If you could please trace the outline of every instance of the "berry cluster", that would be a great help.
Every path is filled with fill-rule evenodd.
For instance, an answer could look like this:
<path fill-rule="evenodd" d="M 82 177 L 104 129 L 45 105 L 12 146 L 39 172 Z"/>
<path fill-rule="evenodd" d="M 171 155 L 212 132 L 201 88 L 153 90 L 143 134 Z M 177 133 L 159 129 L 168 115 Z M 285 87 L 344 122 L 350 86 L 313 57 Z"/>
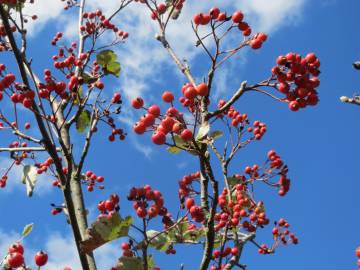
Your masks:
<path fill-rule="evenodd" d="M 247 125 L 249 125 L 248 115 L 246 114 L 242 114 L 236 110 L 232 105 L 228 110 L 218 116 L 219 118 L 223 118 L 225 116 L 229 117 L 231 120 L 231 126 L 236 127 L 242 129 Z M 254 121 L 252 127 L 248 127 L 247 130 L 249 133 L 253 133 L 254 139 L 259 140 L 263 137 L 267 130 L 266 124 L 259 121 Z M 222 108 L 226 103 L 226 101 L 221 99 L 218 103 L 218 108 Z"/>
<path fill-rule="evenodd" d="M 166 226 L 172 225 L 171 217 L 167 210 L 164 206 L 164 200 L 160 191 L 152 189 L 148 184 L 143 187 L 135 188 L 135 187 L 131 189 L 128 196 L 128 200 L 133 202 L 133 207 L 138 217 L 144 219 L 150 220 L 158 216 L 164 217 L 162 219 L 163 224 Z"/>
<path fill-rule="evenodd" d="M 87 185 L 87 189 L 90 193 L 91 192 L 94 190 L 94 185 L 95 187 L 96 183 L 100 183 L 99 184 L 104 182 L 104 177 L 102 176 L 98 176 L 94 173 L 91 171 L 87 171 L 83 176 L 83 182 Z M 104 186 L 101 185 L 97 188 L 101 189 L 104 189 Z"/>
<path fill-rule="evenodd" d="M 216 261 L 217 260 L 221 258 L 226 258 L 229 256 L 237 256 L 239 253 L 239 249 L 236 247 L 224 247 L 223 250 L 219 250 L 219 249 L 214 250 L 212 258 Z M 216 265 L 212 265 L 210 268 L 210 270 L 221 270 Z M 223 267 L 225 267 L 225 265 L 220 266 Z M 223 269 L 222 267 L 221 269 Z"/>
<path fill-rule="evenodd" d="M 187 83 L 182 87 L 181 91 L 184 97 L 180 97 L 179 100 L 180 102 L 183 106 L 188 108 L 190 112 L 194 113 L 200 104 L 200 98 L 208 95 L 209 91 L 207 84 L 203 83 L 200 84 L 196 86 L 192 85 L 194 84 Z"/>
<path fill-rule="evenodd" d="M 104 201 L 100 201 L 97 206 L 98 210 L 102 213 L 99 215 L 99 219 L 101 217 L 106 217 L 111 218 L 114 213 L 119 211 L 120 208 L 119 205 L 120 200 L 118 195 L 116 194 L 111 194 L 108 199 Z"/>
<path fill-rule="evenodd" d="M 245 37 L 250 37 L 252 30 L 248 23 L 244 21 L 244 16 L 243 12 L 239 10 L 234 12 L 231 16 L 227 16 L 226 12 L 222 12 L 218 7 L 212 7 L 208 13 L 199 13 L 193 16 L 193 21 L 196 26 L 209 24 L 210 22 L 217 23 L 221 24 L 227 21 L 231 21 L 232 25 L 229 30 L 236 28 L 240 30 Z M 260 32 L 251 38 L 246 41 L 245 45 L 249 45 L 252 49 L 257 49 L 261 48 L 262 44 L 267 40 L 267 36 L 264 32 Z"/>
<path fill-rule="evenodd" d="M 123 251 L 123 256 L 128 257 L 132 257 L 134 256 L 134 252 L 131 250 L 132 244 L 133 246 L 132 240 L 130 243 L 126 242 L 124 242 L 121 244 L 121 248 Z M 117 266 L 116 269 L 118 269 Z"/>
<path fill-rule="evenodd" d="M 17 152 L 13 154 L 14 162 L 15 165 L 20 165 L 23 160 L 28 157 L 28 155 L 26 151 L 21 151 L 23 152 Z M 18 148 L 27 147 L 27 143 L 26 142 L 14 141 L 9 146 L 9 148 Z"/>
<path fill-rule="evenodd" d="M 80 26 L 80 29 L 83 35 L 88 35 L 99 34 L 104 31 L 107 30 L 111 30 L 115 33 L 117 37 L 121 39 L 125 39 L 128 38 L 129 34 L 128 33 L 121 30 L 113 24 L 104 16 L 101 10 L 96 10 L 95 12 L 83 13 L 83 17 L 85 24 Z"/>
<path fill-rule="evenodd" d="M 192 218 L 195 222 L 201 223 L 205 221 L 205 214 L 201 206 L 199 206 L 195 204 L 195 200 L 192 198 L 187 198 L 185 202 L 185 205 L 189 212 Z"/>
<path fill-rule="evenodd" d="M 284 163 L 281 158 L 274 150 L 270 150 L 267 155 L 267 159 L 264 166 L 261 168 L 256 164 L 252 166 L 246 166 L 244 171 L 249 177 L 242 176 L 243 182 L 252 182 L 256 180 L 262 181 L 269 184 L 269 179 L 279 175 L 280 177 L 277 183 L 271 183 L 271 185 L 279 188 L 278 194 L 281 196 L 285 196 L 289 190 L 291 181 L 287 178 L 288 168 Z M 262 170 L 260 173 L 260 168 Z"/>
<path fill-rule="evenodd" d="M 298 244 L 298 238 L 292 233 L 289 230 L 290 225 L 285 219 L 281 218 L 275 223 L 275 227 L 272 229 L 272 233 L 275 239 L 280 239 L 282 243 L 286 245 L 287 244 L 289 243 Z"/>
<path fill-rule="evenodd" d="M 221 211 L 215 215 L 215 220 L 217 223 L 214 230 L 218 231 L 226 227 L 229 228 L 239 226 L 240 220 L 247 217 L 249 220 L 243 221 L 241 225 L 245 229 L 250 232 L 256 231 L 257 226 L 267 225 L 269 221 L 266 216 L 263 206 L 262 201 L 257 204 L 247 195 L 247 189 L 246 185 L 238 184 L 235 187 L 235 191 L 230 198 L 235 198 L 230 200 L 229 197 L 229 191 L 225 188 L 219 197 L 218 201 Z"/>
<path fill-rule="evenodd" d="M 169 5 L 173 5 L 174 9 L 173 11 L 172 9 L 172 15 L 177 14 L 182 10 L 185 0 L 175 0 L 177 1 L 173 1 L 173 3 L 169 2 L 168 4 L 162 2 L 157 4 L 155 8 L 151 11 L 151 19 L 154 20 L 161 19 L 161 15 L 165 14 L 168 9 L 173 8 Z M 135 0 L 135 2 L 138 2 L 139 0 Z M 142 2 L 141 0 L 140 1 L 141 2 Z"/>
<path fill-rule="evenodd" d="M 6 269 L 11 268 L 9 269 L 24 267 L 25 269 L 24 249 L 23 245 L 19 242 L 16 242 L 9 247 L 7 256 L 5 257 L 4 264 Z M 38 268 L 39 269 L 46 264 L 48 260 L 48 254 L 42 251 L 40 251 L 36 253 L 34 257 L 34 261 Z"/>
<path fill-rule="evenodd" d="M 184 176 L 179 182 L 179 191 L 178 191 L 180 199 L 181 198 L 186 197 L 190 195 L 194 190 L 192 186 L 192 184 L 194 181 L 198 182 L 200 177 L 200 172 L 196 172 L 189 175 Z"/>
<path fill-rule="evenodd" d="M 16 104 L 17 103 L 22 103 L 25 108 L 31 108 L 33 104 L 33 101 L 35 97 L 35 92 L 27 88 L 22 84 L 18 83 L 15 83 L 16 78 L 14 74 L 10 73 L 9 73 L 4 76 L 2 75 L 3 71 L 5 71 L 6 67 L 4 64 L 0 64 L 0 73 L 3 77 L 0 81 L 0 100 L 2 100 L 4 95 L 3 92 L 7 89 L 9 89 L 11 93 L 10 96 L 11 101 Z"/>
<path fill-rule="evenodd" d="M 260 140 L 263 137 L 267 130 L 266 124 L 262 122 L 258 121 L 254 121 L 253 123 L 253 127 L 249 127 L 247 130 L 248 132 L 252 132 L 256 140 Z"/>
<path fill-rule="evenodd" d="M 54 161 L 50 156 L 45 162 L 41 163 L 35 163 L 35 167 L 37 168 L 37 173 L 40 174 L 41 174 L 47 171 L 50 166 L 54 163 Z"/>
<path fill-rule="evenodd" d="M 187 141 L 191 141 L 193 138 L 193 132 L 189 129 L 188 129 L 184 119 L 183 114 L 178 111 L 175 107 L 171 106 L 167 111 L 165 115 L 161 115 L 160 107 L 155 104 L 146 109 L 144 106 L 144 102 L 142 98 L 138 97 L 133 100 L 132 103 L 133 108 L 138 109 L 142 108 L 148 112 L 134 125 L 133 129 L 135 133 L 140 134 L 144 134 L 148 130 L 152 130 L 153 134 L 151 138 L 154 144 L 161 145 L 166 143 L 166 135 L 170 133 L 171 134 L 176 134 L 180 136 L 182 140 Z M 163 101 L 172 104 L 173 96 L 171 92 L 167 91 L 163 93 Z M 158 123 L 155 121 L 158 120 Z"/>
<path fill-rule="evenodd" d="M 113 118 L 108 116 L 105 113 L 106 119 L 107 117 L 106 123 L 112 128 L 111 135 L 109 135 L 108 139 L 110 142 L 114 142 L 116 138 L 117 134 L 118 135 L 120 140 L 122 141 L 125 140 L 127 134 L 125 133 L 123 129 L 121 129 L 117 128 Z"/>
<path fill-rule="evenodd" d="M 54 62 L 54 67 L 62 71 L 66 74 L 66 78 L 69 79 L 75 74 L 71 73 L 74 69 L 76 67 L 83 67 L 83 66 L 88 60 L 88 55 L 85 53 L 80 54 L 79 58 L 78 59 L 75 50 L 77 47 L 77 43 L 73 42 L 69 48 L 68 48 L 64 46 L 59 47 L 58 52 L 58 54 L 54 55 L 52 58 Z M 52 45 L 56 46 L 58 41 L 61 39 L 63 34 L 60 32 L 58 32 L 52 41 Z M 46 74 L 44 74 L 47 79 L 49 79 L 45 81 L 51 80 L 51 74 L 47 74 L 44 72 Z M 73 88 L 68 87 L 71 89 Z"/>
<path fill-rule="evenodd" d="M 290 52 L 284 56 L 279 56 L 277 59 L 277 66 L 272 68 L 273 77 L 278 81 L 277 86 L 278 91 L 286 95 L 286 100 L 289 104 L 289 110 L 296 111 L 309 105 L 312 106 L 316 105 L 319 101 L 316 89 L 320 84 L 320 82 L 317 76 L 320 74 L 319 67 L 320 69 L 320 61 L 314 53 L 310 53 L 304 57 L 302 57 L 298 54 Z"/>

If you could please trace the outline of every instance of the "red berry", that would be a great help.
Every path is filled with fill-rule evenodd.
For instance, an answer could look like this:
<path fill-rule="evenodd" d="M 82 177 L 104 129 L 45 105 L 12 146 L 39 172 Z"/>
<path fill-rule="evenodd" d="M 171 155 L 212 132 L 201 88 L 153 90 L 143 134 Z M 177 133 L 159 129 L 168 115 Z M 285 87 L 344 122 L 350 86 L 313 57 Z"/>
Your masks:
<path fill-rule="evenodd" d="M 233 247 L 231 250 L 231 254 L 235 256 L 238 255 L 239 251 L 237 247 Z"/>
<path fill-rule="evenodd" d="M 148 108 L 148 113 L 149 113 L 155 116 L 156 117 L 158 117 L 160 114 L 160 107 L 156 105 L 153 105 Z"/>
<path fill-rule="evenodd" d="M 202 19 L 202 15 L 200 14 L 196 14 L 195 16 L 194 14 L 193 20 L 195 24 L 195 25 L 199 25 L 201 23 Z"/>
<path fill-rule="evenodd" d="M 359 259 L 360 257 L 360 247 L 358 247 L 355 252 L 356 255 Z"/>
<path fill-rule="evenodd" d="M 166 136 L 163 132 L 157 131 L 152 135 L 152 138 L 151 138 L 154 144 L 161 145 L 165 143 L 166 141 Z"/>
<path fill-rule="evenodd" d="M 163 101 L 169 103 L 171 103 L 174 99 L 174 95 L 169 91 L 165 91 L 162 96 Z"/>
<path fill-rule="evenodd" d="M 188 141 L 192 140 L 193 135 L 192 131 L 188 129 L 184 129 L 181 133 L 180 137 L 181 135 L 181 137 L 184 141 Z"/>
<path fill-rule="evenodd" d="M 201 19 L 201 20 L 200 24 L 205 25 L 209 23 L 211 19 L 211 16 L 208 14 L 202 14 Z"/>
<path fill-rule="evenodd" d="M 130 247 L 129 243 L 125 242 L 124 241 L 121 245 L 121 248 L 124 250 L 129 250 L 130 248 Z"/>
<path fill-rule="evenodd" d="M 300 107 L 298 102 L 295 100 L 293 102 L 292 100 L 289 104 L 289 106 L 290 110 L 294 111 L 298 111 Z"/>
<path fill-rule="evenodd" d="M 243 20 L 244 16 L 242 12 L 241 11 L 237 11 L 233 13 L 232 18 L 233 22 L 235 23 L 239 23 Z"/>
<path fill-rule="evenodd" d="M 33 101 L 31 99 L 27 98 L 26 97 L 23 101 L 23 105 L 25 108 L 29 108 L 33 105 Z"/>
<path fill-rule="evenodd" d="M 15 253 L 11 253 L 8 255 L 7 262 L 11 268 L 17 268 L 23 265 L 24 263 L 24 258 L 22 254 L 18 252 L 13 252 Z"/>
<path fill-rule="evenodd" d="M 166 12 L 166 5 L 164 3 L 160 3 L 159 5 L 158 3 L 157 9 L 160 15 L 161 14 L 162 14 Z"/>
<path fill-rule="evenodd" d="M 35 259 L 34 257 L 36 265 L 40 267 L 45 265 L 46 264 L 48 260 L 48 256 L 45 252 L 41 251 L 40 250 L 37 254 L 36 252 Z"/>
<path fill-rule="evenodd" d="M 257 39 L 262 40 L 260 41 L 265 42 L 267 39 L 267 35 L 265 33 L 261 32 L 257 35 Z"/>
<path fill-rule="evenodd" d="M 245 22 L 242 22 L 238 24 L 238 26 L 239 30 L 244 31 L 248 29 L 249 29 L 249 25 Z"/>
<path fill-rule="evenodd" d="M 261 48 L 262 44 L 262 41 L 259 39 L 254 39 L 252 40 L 251 40 L 249 44 L 252 49 L 257 49 Z"/>
<path fill-rule="evenodd" d="M 133 127 L 134 132 L 138 134 L 142 134 L 146 131 L 146 127 L 143 122 L 137 122 Z"/>
<path fill-rule="evenodd" d="M 210 9 L 210 12 L 209 12 L 212 18 L 213 19 L 217 19 L 220 13 L 220 9 L 218 7 L 214 7 Z"/>
<path fill-rule="evenodd" d="M 24 254 L 24 249 L 21 243 L 17 242 L 18 243 L 15 243 L 9 247 L 8 251 L 9 253 L 13 253 L 18 252 L 16 253 Z"/>
<path fill-rule="evenodd" d="M 226 14 L 224 13 L 220 13 L 217 18 L 218 21 L 224 21 L 226 18 Z"/>
<path fill-rule="evenodd" d="M 197 85 L 195 89 L 198 95 L 200 96 L 204 96 L 208 95 L 208 88 L 207 84 L 203 83 L 199 84 L 198 87 Z"/>
<path fill-rule="evenodd" d="M 197 96 L 197 92 L 195 88 L 192 86 L 190 86 L 186 88 L 184 92 L 184 96 L 189 99 L 193 99 Z"/>
<path fill-rule="evenodd" d="M 309 63 L 314 63 L 317 59 L 316 55 L 314 53 L 310 53 L 306 55 L 305 60 Z"/>
<path fill-rule="evenodd" d="M 111 211 L 113 211 L 115 207 L 115 203 L 111 200 L 106 200 L 105 202 L 105 206 L 106 210 L 110 212 Z"/>
<path fill-rule="evenodd" d="M 147 212 L 145 208 L 141 207 L 139 207 L 136 212 L 139 218 L 145 218 L 147 214 Z"/>
<path fill-rule="evenodd" d="M 139 97 L 138 97 L 132 100 L 132 107 L 136 109 L 141 109 L 139 108 L 143 107 L 144 103 L 143 99 Z"/>
<path fill-rule="evenodd" d="M 195 203 L 195 202 L 193 198 L 188 198 L 185 203 L 186 208 L 189 209 L 196 204 Z"/>

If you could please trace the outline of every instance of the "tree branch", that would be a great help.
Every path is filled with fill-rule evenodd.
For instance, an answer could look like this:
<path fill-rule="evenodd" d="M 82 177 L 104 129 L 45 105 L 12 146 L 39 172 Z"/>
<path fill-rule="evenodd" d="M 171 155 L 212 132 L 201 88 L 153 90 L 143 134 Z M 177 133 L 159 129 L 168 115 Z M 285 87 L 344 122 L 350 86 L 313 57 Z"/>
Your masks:
<path fill-rule="evenodd" d="M 210 112 L 208 115 L 208 120 L 213 117 L 217 116 L 227 111 L 239 98 L 243 95 L 246 90 L 246 88 L 247 82 L 245 81 L 243 82 L 242 82 L 240 87 L 228 102 L 223 106 L 219 109 L 213 112 Z"/>

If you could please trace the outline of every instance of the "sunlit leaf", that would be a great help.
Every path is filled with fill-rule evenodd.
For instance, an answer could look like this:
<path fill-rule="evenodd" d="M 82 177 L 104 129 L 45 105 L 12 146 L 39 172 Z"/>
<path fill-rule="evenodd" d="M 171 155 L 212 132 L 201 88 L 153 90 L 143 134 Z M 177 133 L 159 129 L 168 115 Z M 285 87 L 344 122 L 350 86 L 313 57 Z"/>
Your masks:
<path fill-rule="evenodd" d="M 196 137 L 196 140 L 201 140 L 208 135 L 208 134 L 210 130 L 210 126 L 208 122 L 203 123 L 199 129 L 198 133 Z"/>
<path fill-rule="evenodd" d="M 115 213 L 111 218 L 105 217 L 101 217 L 96 220 L 87 231 L 85 238 L 81 244 L 82 250 L 87 253 L 92 251 L 106 243 L 111 241 L 128 235 L 130 225 L 132 224 L 132 217 L 129 216 L 124 219 L 120 217 L 119 213 Z"/>
<path fill-rule="evenodd" d="M 168 147 L 167 150 L 169 153 L 173 154 L 177 154 L 181 152 L 183 150 L 176 146 L 170 146 L 172 147 Z"/>
<path fill-rule="evenodd" d="M 218 130 L 211 132 L 209 136 L 210 137 L 215 140 L 216 139 L 217 139 L 223 136 L 223 132 Z"/>
<path fill-rule="evenodd" d="M 37 168 L 33 166 L 27 165 L 25 165 L 23 169 L 22 179 L 22 183 L 26 185 L 26 191 L 28 196 L 31 197 L 33 193 L 37 180 Z"/>
<path fill-rule="evenodd" d="M 149 230 L 148 232 L 147 230 L 147 235 L 148 239 L 151 239 L 150 246 L 158 250 L 160 250 L 165 251 L 169 246 L 169 240 L 165 233 L 159 235 L 159 232 L 154 230 Z"/>

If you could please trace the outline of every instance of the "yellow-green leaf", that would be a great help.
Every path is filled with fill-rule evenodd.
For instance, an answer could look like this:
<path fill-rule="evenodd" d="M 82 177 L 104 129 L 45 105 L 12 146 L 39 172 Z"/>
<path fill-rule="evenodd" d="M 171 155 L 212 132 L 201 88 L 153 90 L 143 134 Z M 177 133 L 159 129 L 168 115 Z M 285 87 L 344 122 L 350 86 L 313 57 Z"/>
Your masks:
<path fill-rule="evenodd" d="M 33 223 L 26 225 L 23 230 L 22 235 L 22 237 L 25 237 L 29 235 L 33 229 Z"/>
<path fill-rule="evenodd" d="M 76 122 L 76 128 L 79 133 L 82 133 L 89 127 L 90 123 L 91 114 L 88 110 L 83 110 L 77 119 Z"/>

